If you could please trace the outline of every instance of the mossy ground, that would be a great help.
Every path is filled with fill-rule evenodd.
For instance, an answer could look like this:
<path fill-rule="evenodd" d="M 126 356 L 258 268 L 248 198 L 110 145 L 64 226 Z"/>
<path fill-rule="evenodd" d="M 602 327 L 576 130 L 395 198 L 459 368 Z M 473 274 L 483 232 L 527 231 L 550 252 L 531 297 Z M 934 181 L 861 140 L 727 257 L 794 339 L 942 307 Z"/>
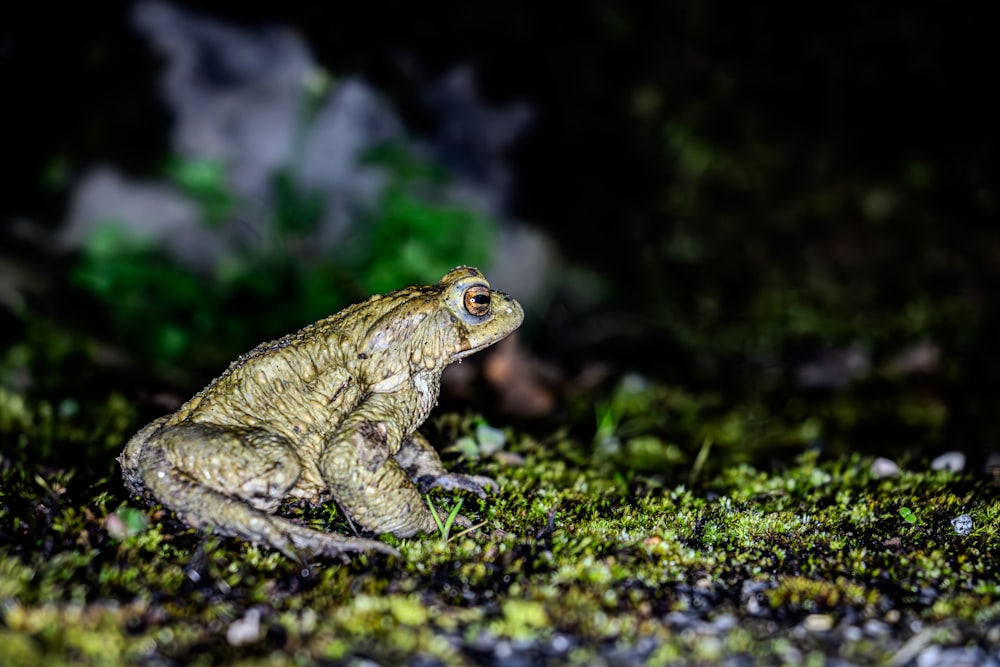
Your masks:
<path fill-rule="evenodd" d="M 473 532 L 390 541 L 402 557 L 368 556 L 302 565 L 251 544 L 200 534 L 161 510 L 137 510 L 126 496 L 113 460 L 137 417 L 119 397 L 73 415 L 7 393 L 0 414 L 7 450 L 0 473 L 0 662 L 8 664 L 210 664 L 229 661 L 266 664 L 524 664 L 711 663 L 732 658 L 779 664 L 822 664 L 836 658 L 859 664 L 905 663 L 930 645 L 960 647 L 995 646 L 1000 637 L 1000 565 L 995 558 L 1000 500 L 991 481 L 915 468 L 889 480 L 873 477 L 869 459 L 858 455 L 823 457 L 807 451 L 768 471 L 715 459 L 719 472 L 686 485 L 687 468 L 631 473 L 598 458 L 591 443 L 558 434 L 541 440 L 510 429 L 503 455 L 476 459 L 445 453 L 450 466 L 496 477 L 502 491 L 482 501 L 466 497 L 461 512 L 481 526 Z M 350 531 L 334 509 L 285 508 L 323 530 Z M 441 439 L 474 432 L 473 420 L 444 415 L 432 425 Z M 37 438 L 56 437 L 66 455 L 61 463 L 31 455 Z M 963 513 L 973 520 L 972 532 L 960 536 L 950 522 Z M 449 510 L 456 499 L 436 493 L 437 505 Z"/>
<path fill-rule="evenodd" d="M 496 175 L 512 216 L 538 226 L 562 259 L 546 263 L 523 338 L 554 373 L 558 411 L 545 424 L 515 425 L 491 455 L 471 419 L 440 413 L 431 430 L 451 467 L 495 476 L 502 488 L 483 501 L 466 498 L 460 511 L 481 526 L 475 533 L 392 542 L 402 554 L 302 565 L 251 545 L 196 533 L 162 510 L 139 508 L 126 496 L 115 460 L 127 437 L 150 418 L 183 400 L 241 351 L 377 291 L 436 278 L 456 263 L 477 264 L 508 248 L 505 229 L 446 203 L 447 174 L 393 146 L 366 157 L 389 172 L 390 187 L 359 235 L 329 257 L 308 240 L 322 216 L 316 197 L 279 170 L 267 191 L 240 204 L 221 169 L 192 154 L 170 158 L 171 119 L 156 94 L 164 61 L 132 35 L 123 3 L 64 3 L 56 15 L 45 2 L 24 5 L 2 40 L 11 101 L 4 105 L 8 169 L 0 241 L 0 664 L 298 664 L 671 664 L 976 664 L 1000 661 L 1000 580 L 996 556 L 999 489 L 979 472 L 1000 439 L 1000 336 L 996 105 L 989 96 L 996 58 L 995 15 L 981 2 L 957 11 L 930 3 L 845 3 L 821 21 L 788 21 L 781 4 L 689 3 L 475 3 L 447 18 L 416 3 L 241 3 L 212 15 L 222 25 L 268 20 L 300 32 L 336 82 L 359 76 L 390 99 L 421 146 L 438 123 L 456 170 L 471 157 L 473 184 Z M 224 259 L 205 278 L 111 232 L 94 235 L 70 261 L 53 251 L 77 178 L 93 164 L 115 165 L 138 180 L 167 179 L 199 204 L 208 227 L 259 225 L 269 238 L 260 251 Z M 495 138 L 468 153 L 425 105 L 424 83 L 464 63 L 480 87 L 470 128 L 523 100 L 534 111 L 530 129 L 506 158 Z M 321 529 L 350 531 L 334 508 L 284 508 Z M 964 474 L 931 471 L 927 459 L 950 449 L 969 455 Z M 874 456 L 893 457 L 904 472 L 886 479 L 871 473 Z M 620 388 L 579 389 L 604 369 Z M 206 70 L 230 90 L 212 47 Z M 973 527 L 960 535 L 951 522 L 965 514 Z M 636 367 L 658 382 L 619 375 Z M 437 493 L 438 507 L 453 508 L 456 499 Z"/>

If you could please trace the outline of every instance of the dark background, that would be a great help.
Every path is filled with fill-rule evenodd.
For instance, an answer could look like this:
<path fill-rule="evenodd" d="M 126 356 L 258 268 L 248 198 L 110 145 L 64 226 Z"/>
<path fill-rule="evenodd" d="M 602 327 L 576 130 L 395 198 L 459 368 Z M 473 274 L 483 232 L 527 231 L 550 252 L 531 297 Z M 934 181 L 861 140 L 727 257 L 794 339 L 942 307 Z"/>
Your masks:
<path fill-rule="evenodd" d="M 476 2 L 450 7 L 397 3 L 200 2 L 198 10 L 241 25 L 288 24 L 305 36 L 319 61 L 334 75 L 361 74 L 396 105 L 412 133 L 433 135 L 437 129 L 418 92 L 427 82 L 460 63 L 473 65 L 484 99 L 499 105 L 525 100 L 536 111 L 533 126 L 510 153 L 515 179 L 507 213 L 545 230 L 565 260 L 602 277 L 601 298 L 580 306 L 568 284 L 539 308 L 531 346 L 542 356 L 578 373 L 583 358 L 734 393 L 753 391 L 776 374 L 791 384 L 797 363 L 860 340 L 879 362 L 907 345 L 930 339 L 943 353 L 939 370 L 909 387 L 949 406 L 948 441 L 976 450 L 1000 435 L 993 413 L 1000 390 L 1000 369 L 994 348 L 1000 326 L 996 303 L 1000 261 L 996 86 L 998 13 L 996 3 L 832 3 L 762 6 L 722 2 L 638 3 L 592 2 L 564 3 Z M 166 157 L 169 116 L 157 100 L 158 60 L 129 26 L 127 3 L 35 4 L 20 6 L 0 27 L 0 76 L 6 92 L 0 115 L 6 174 L 0 222 L 26 218 L 57 229 L 74 176 L 97 162 L 109 162 L 137 175 L 153 174 Z M 861 393 L 883 397 L 895 391 L 877 383 Z M 873 196 L 892 203 L 883 211 L 867 207 Z"/>
<path fill-rule="evenodd" d="M 951 204 L 959 206 L 972 187 L 989 186 L 996 168 L 997 104 L 992 94 L 997 62 L 997 7 L 989 2 L 968 3 L 959 10 L 941 3 L 839 3 L 798 10 L 780 6 L 750 8 L 721 3 L 675 3 L 673 7 L 639 3 L 583 2 L 570 8 L 532 3 L 488 3 L 448 8 L 415 7 L 412 3 L 206 3 L 184 5 L 241 25 L 289 24 L 306 37 L 321 63 L 335 73 L 360 73 L 389 93 L 415 131 L 431 130 L 413 93 L 416 66 L 425 80 L 458 63 L 473 63 L 485 97 L 496 102 L 528 100 L 538 109 L 536 128 L 517 153 L 518 178 L 514 212 L 560 231 L 560 245 L 600 265 L 620 269 L 629 264 L 606 250 L 607 231 L 626 222 L 626 241 L 670 221 L 649 206 L 667 178 L 660 141 L 629 107 L 637 86 L 655 90 L 664 116 L 681 116 L 719 145 L 737 147 L 753 141 L 773 143 L 789 152 L 784 181 L 763 186 L 773 199 L 821 186 L 821 177 L 890 179 L 905 159 L 924 159 L 954 178 Z M 42 190 L 53 159 L 67 160 L 69 173 L 95 160 L 113 161 L 136 170 L 151 169 L 163 156 L 168 119 L 156 102 L 156 59 L 128 24 L 128 2 L 89 7 L 28 4 L 7 20 L 2 35 L 3 77 L 9 94 L 1 116 L 10 173 L 6 213 L 59 216 L 59 203 Z M 955 218 L 986 223 L 967 199 Z"/>

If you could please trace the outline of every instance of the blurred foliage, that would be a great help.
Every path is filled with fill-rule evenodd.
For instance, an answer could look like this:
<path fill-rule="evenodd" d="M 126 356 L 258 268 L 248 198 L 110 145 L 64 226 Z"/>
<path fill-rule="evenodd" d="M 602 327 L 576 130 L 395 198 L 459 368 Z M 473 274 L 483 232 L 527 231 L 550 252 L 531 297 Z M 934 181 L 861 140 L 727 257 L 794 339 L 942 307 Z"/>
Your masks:
<path fill-rule="evenodd" d="M 273 182 L 274 210 L 262 226 L 263 241 L 223 256 L 208 275 L 201 274 L 176 261 L 152 243 L 129 232 L 127 221 L 109 222 L 86 240 L 73 280 L 104 302 L 114 322 L 112 342 L 164 369 L 177 365 L 193 370 L 216 367 L 265 339 L 288 333 L 364 298 L 411 284 L 433 282 L 456 265 L 485 263 L 495 238 L 495 223 L 469 208 L 446 200 L 447 175 L 440 167 L 400 146 L 388 146 L 371 154 L 367 161 L 383 168 L 390 180 L 373 211 L 357 220 L 337 249 L 322 256 L 309 243 L 323 212 L 321 199 L 298 188 L 288 173 L 278 173 Z M 225 171 L 216 163 L 175 160 L 166 169 L 172 181 L 201 207 L 203 225 L 215 229 L 231 222 L 240 204 L 227 186 Z"/>
<path fill-rule="evenodd" d="M 22 394 L 0 386 L 0 450 L 8 460 L 57 463 L 61 466 L 82 465 L 91 470 L 111 470 L 113 458 L 108 454 L 121 448 L 123 434 L 134 425 L 135 411 L 123 395 L 114 392 L 108 396 L 82 399 L 67 397 L 55 402 L 44 399 L 34 400 Z"/>
<path fill-rule="evenodd" d="M 650 326 L 673 335 L 686 346 L 716 355 L 761 356 L 779 354 L 798 344 L 843 345 L 855 340 L 881 347 L 901 346 L 926 336 L 952 347 L 966 343 L 984 316 L 981 290 L 973 281 L 955 282 L 965 244 L 948 233 L 955 212 L 929 208 L 922 178 L 911 183 L 905 171 L 877 174 L 849 173 L 851 166 L 829 164 L 817 153 L 811 166 L 800 165 L 789 136 L 765 144 L 748 135 L 735 144 L 693 118 L 679 120 L 671 114 L 661 114 L 641 120 L 661 128 L 664 167 L 674 175 L 660 195 L 662 223 L 645 229 L 652 235 L 641 259 Z M 795 169 L 805 169 L 806 182 L 790 188 Z M 920 173 L 929 174 L 933 168 L 921 162 Z M 830 152 L 835 164 L 844 156 Z"/>
<path fill-rule="evenodd" d="M 435 280 L 459 264 L 480 265 L 488 260 L 496 239 L 496 223 L 468 206 L 441 200 L 441 189 L 448 184 L 447 174 L 438 164 L 426 159 L 421 159 L 403 146 L 388 145 L 370 152 L 366 162 L 384 167 L 393 177 L 382 196 L 371 223 L 359 225 L 357 242 L 361 247 L 344 258 L 363 291 L 369 294 L 382 293 L 407 285 Z"/>
<path fill-rule="evenodd" d="M 640 474 L 673 482 L 686 481 L 690 483 L 719 476 L 730 466 L 742 464 L 761 465 L 767 463 L 779 465 L 802 452 L 816 452 L 828 457 L 859 453 L 897 457 L 902 461 L 925 461 L 943 448 L 950 408 L 918 382 L 881 370 L 836 392 L 801 389 L 793 396 L 761 387 L 759 393 L 734 403 L 718 390 L 700 390 L 655 382 L 634 373 L 623 376 L 596 401 L 582 400 L 572 405 L 571 423 L 582 425 L 593 412 L 593 444 L 584 449 L 584 458 L 591 464 L 618 474 Z"/>

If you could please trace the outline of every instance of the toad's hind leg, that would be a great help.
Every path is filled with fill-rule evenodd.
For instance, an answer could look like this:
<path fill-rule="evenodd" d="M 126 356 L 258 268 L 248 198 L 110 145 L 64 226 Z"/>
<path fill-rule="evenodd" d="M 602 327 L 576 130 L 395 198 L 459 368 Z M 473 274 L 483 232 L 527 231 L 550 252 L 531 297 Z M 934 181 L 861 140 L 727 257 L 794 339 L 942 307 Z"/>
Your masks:
<path fill-rule="evenodd" d="M 337 556 L 350 551 L 378 550 L 387 553 L 396 553 L 389 545 L 372 540 L 353 538 L 317 531 L 272 514 L 299 478 L 301 465 L 295 452 L 281 436 L 257 429 L 231 430 L 208 424 L 184 423 L 150 431 L 143 430 L 137 437 L 144 436 L 139 473 L 142 484 L 160 502 L 192 526 L 208 528 L 219 534 L 237 537 L 272 547 L 294 559 L 309 555 Z M 135 471 L 128 471 L 125 478 L 135 477 Z"/>

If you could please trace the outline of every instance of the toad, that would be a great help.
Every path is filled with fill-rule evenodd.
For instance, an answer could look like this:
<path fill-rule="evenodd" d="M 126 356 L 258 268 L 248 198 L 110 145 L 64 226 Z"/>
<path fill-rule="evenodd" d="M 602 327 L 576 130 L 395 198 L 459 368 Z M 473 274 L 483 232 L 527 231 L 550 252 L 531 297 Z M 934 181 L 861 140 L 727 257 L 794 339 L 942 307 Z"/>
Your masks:
<path fill-rule="evenodd" d="M 467 491 L 482 497 L 497 485 L 488 477 L 449 473 L 428 441 L 416 431 L 437 403 L 441 375 L 445 367 L 501 340 L 520 326 L 524 313 L 518 302 L 503 292 L 492 290 L 483 274 L 473 267 L 459 267 L 446 274 L 437 284 L 413 286 L 371 298 L 277 340 L 261 344 L 232 362 L 226 371 L 170 415 L 156 419 L 131 438 L 119 458 L 127 490 L 149 502 L 157 501 L 190 525 L 274 548 L 294 559 L 365 551 L 396 552 L 384 542 L 315 530 L 275 513 L 282 503 L 295 498 L 318 504 L 332 499 L 355 525 L 373 533 L 407 537 L 436 529 L 435 518 L 420 494 L 430 488 Z"/>

